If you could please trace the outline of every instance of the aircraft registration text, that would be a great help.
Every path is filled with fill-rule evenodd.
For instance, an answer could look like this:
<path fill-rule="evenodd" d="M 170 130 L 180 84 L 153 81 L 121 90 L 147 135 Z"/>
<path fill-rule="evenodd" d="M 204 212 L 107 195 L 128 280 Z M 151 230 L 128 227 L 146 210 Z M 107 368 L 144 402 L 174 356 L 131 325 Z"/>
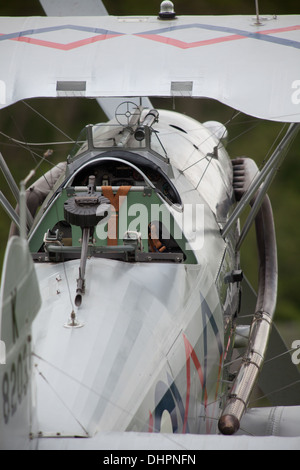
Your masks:
<path fill-rule="evenodd" d="M 7 424 L 17 411 L 18 408 L 27 394 L 30 374 L 30 356 L 28 353 L 28 346 L 26 342 L 20 349 L 18 354 L 12 362 L 8 366 L 2 378 L 1 390 L 2 402 L 2 416 L 5 424 Z"/>

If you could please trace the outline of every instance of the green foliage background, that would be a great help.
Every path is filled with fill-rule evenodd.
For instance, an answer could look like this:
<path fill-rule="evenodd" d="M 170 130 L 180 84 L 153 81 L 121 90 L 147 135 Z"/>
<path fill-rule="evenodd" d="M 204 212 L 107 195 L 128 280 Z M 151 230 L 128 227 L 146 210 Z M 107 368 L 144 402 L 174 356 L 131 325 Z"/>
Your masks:
<path fill-rule="evenodd" d="M 299 242 L 300 228 L 298 218 L 300 211 L 300 135 L 291 147 L 288 157 L 280 170 L 269 194 L 272 200 L 278 240 L 279 274 L 279 293 L 277 315 L 277 320 L 287 322 L 292 321 L 296 328 L 293 332 L 294 338 L 300 337 L 300 301 Z M 35 111 L 22 102 L 0 111 L 0 131 L 19 140 L 30 142 L 68 141 L 66 135 L 75 139 L 86 124 L 100 122 L 105 118 L 97 104 L 92 100 L 72 99 L 44 100 L 30 100 L 29 104 Z M 232 158 L 242 155 L 252 157 L 260 166 L 268 154 L 283 125 L 275 123 L 265 123 L 244 115 L 240 115 L 228 126 L 229 134 L 228 150 Z M 255 16 L 255 0 L 224 1 L 218 0 L 174 0 L 176 13 L 180 15 L 206 15 L 241 14 Z M 233 110 L 210 100 L 178 100 L 174 103 L 170 100 L 152 100 L 156 107 L 174 108 L 179 112 L 183 112 L 201 121 L 216 120 L 225 123 L 233 117 Z M 47 147 L 37 147 L 32 154 L 26 147 L 17 146 L 0 135 L 0 149 L 18 183 L 35 167 Z M 115 0 L 104 0 L 104 4 L 112 15 L 138 15 L 142 14 L 157 15 L 161 1 Z M 0 16 L 45 16 L 38 0 L 12 0 L 8 2 L 1 0 L 0 9 Z M 300 14 L 300 5 L 293 0 L 260 0 L 260 11 L 261 15 Z M 252 232 L 243 249 L 242 255 L 243 269 L 255 287 L 257 274 L 255 237 Z M 10 221 L 4 210 L 0 206 L 0 266 L 2 264 Z M 56 163 L 65 159 L 71 148 L 69 144 L 58 147 L 50 147 L 55 149 L 51 162 Z M 14 200 L 2 175 L 0 175 L 0 189 L 13 205 Z M 39 167 L 36 177 L 49 169 L 47 162 Z M 46 119 L 41 118 L 37 113 L 41 113 Z M 49 120 L 55 127 L 45 120 Z"/>

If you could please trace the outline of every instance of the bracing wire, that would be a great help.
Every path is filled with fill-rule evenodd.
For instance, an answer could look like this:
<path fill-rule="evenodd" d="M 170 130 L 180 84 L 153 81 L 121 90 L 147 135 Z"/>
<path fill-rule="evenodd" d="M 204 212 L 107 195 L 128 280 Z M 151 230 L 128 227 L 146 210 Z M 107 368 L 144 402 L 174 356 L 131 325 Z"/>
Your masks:
<path fill-rule="evenodd" d="M 47 384 L 58 399 L 68 411 L 75 420 L 79 425 L 81 427 L 85 434 L 85 436 L 89 436 L 89 434 L 82 423 L 77 418 L 72 410 L 61 397 L 57 392 L 55 388 L 56 387 L 53 387 L 49 381 L 45 376 L 39 369 L 37 365 L 35 366 L 40 376 Z"/>
<path fill-rule="evenodd" d="M 130 417 L 134 417 L 133 413 L 125 409 L 116 403 L 93 388 L 87 385 L 73 376 L 58 367 L 34 352 L 32 352 L 32 356 L 45 363 L 55 370 L 76 383 L 87 390 L 91 392 L 108 403 L 117 408 L 121 411 L 127 413 Z M 187 450 L 187 448 L 181 444 L 179 444 L 176 440 L 172 438 L 172 434 L 165 434 L 164 437 L 171 441 L 170 442 L 174 443 L 178 446 L 179 445 L 183 450 Z M 40 374 L 42 377 L 48 384 L 51 389 L 55 391 L 54 387 L 49 382 L 45 376 Z M 67 410 L 71 411 L 67 405 L 61 399 L 61 397 L 58 397 L 63 404 L 65 405 Z M 75 420 L 80 424 L 83 429 L 87 432 L 80 422 L 78 420 L 74 414 L 73 416 Z M 146 423 L 137 417 L 136 417 L 139 422 L 143 425 Z M 157 432 L 160 431 L 154 428 L 152 432 Z"/>
<path fill-rule="evenodd" d="M 300 379 L 298 380 L 293 382 L 287 385 L 280 388 L 267 393 L 267 394 L 257 397 L 255 397 L 255 400 L 251 401 L 250 401 L 249 405 L 250 405 L 257 402 L 258 401 L 269 397 L 284 390 L 286 390 L 300 383 Z"/>
<path fill-rule="evenodd" d="M 44 120 L 55 129 L 59 131 L 61 133 L 66 137 L 68 138 L 71 143 L 74 140 L 63 131 L 48 119 L 38 111 L 30 105 L 25 101 L 22 101 L 22 103 L 28 107 L 30 109 L 36 114 Z"/>

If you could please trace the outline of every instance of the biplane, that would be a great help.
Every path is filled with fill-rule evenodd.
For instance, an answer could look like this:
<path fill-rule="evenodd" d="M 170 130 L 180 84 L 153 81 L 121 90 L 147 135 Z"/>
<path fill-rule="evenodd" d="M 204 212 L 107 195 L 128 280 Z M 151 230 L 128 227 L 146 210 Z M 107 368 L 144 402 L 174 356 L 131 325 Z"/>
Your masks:
<path fill-rule="evenodd" d="M 300 374 L 274 324 L 278 282 L 277 245 L 271 203 L 267 193 L 300 126 L 300 15 L 273 16 L 262 22 L 258 10 L 256 16 L 178 16 L 171 1 L 163 1 L 156 16 L 110 17 L 101 1 L 72 1 L 40 0 L 47 16 L 0 18 L 0 105 L 2 109 L 26 98 L 95 98 L 107 116 L 107 122 L 86 125 L 66 158 L 33 183 L 31 173 L 18 185 L 2 155 L 0 165 L 17 203 L 14 208 L 0 191 L 0 203 L 12 220 L 1 278 L 0 375 L 0 449 L 279 449 L 300 449 Z M 152 107 L 153 97 L 211 98 L 253 117 L 287 124 L 286 132 L 262 169 L 250 157 L 230 158 L 226 149 L 228 130 L 220 121 L 199 122 L 183 114 Z M 247 267 L 241 265 L 240 250 L 251 227 L 255 225 L 258 250 L 258 292 L 254 291 L 247 279 Z M 248 406 L 257 385 L 270 399 L 270 405 L 258 408 Z M 241 225 L 241 217 L 247 210 L 249 214 Z"/>

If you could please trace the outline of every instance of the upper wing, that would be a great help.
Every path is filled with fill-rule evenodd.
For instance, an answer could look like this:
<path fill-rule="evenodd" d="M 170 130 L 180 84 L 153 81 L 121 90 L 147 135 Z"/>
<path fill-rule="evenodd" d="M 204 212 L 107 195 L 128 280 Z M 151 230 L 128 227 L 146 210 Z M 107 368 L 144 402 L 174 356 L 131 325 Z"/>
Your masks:
<path fill-rule="evenodd" d="M 85 0 L 83 3 L 78 0 L 64 0 L 63 2 L 60 0 L 39 0 L 47 16 L 63 17 L 64 16 L 107 16 L 108 13 L 102 1 L 100 0 Z M 104 112 L 109 119 L 113 119 L 116 108 L 124 101 L 124 97 L 116 98 L 108 98 L 103 97 L 96 99 Z M 140 97 L 130 99 L 132 107 L 142 105 L 146 108 L 152 108 L 150 100 L 144 97 L 141 104 L 140 102 Z"/>
<path fill-rule="evenodd" d="M 247 114 L 264 119 L 286 122 L 300 122 L 300 15 L 279 17 L 267 21 L 263 26 L 256 26 L 249 17 L 242 16 L 226 17 L 183 17 L 170 21 L 163 21 L 153 17 L 120 17 L 8 18 L 0 18 L 0 54 L 2 67 L 0 73 L 0 106 L 4 107 L 19 100 L 32 97 L 81 96 L 91 97 L 184 96 L 213 98 Z"/>
<path fill-rule="evenodd" d="M 78 0 L 39 0 L 47 16 L 88 16 L 99 15 L 97 16 L 107 15 L 108 13 L 106 9 L 101 0 L 86 0 L 82 1 Z"/>

